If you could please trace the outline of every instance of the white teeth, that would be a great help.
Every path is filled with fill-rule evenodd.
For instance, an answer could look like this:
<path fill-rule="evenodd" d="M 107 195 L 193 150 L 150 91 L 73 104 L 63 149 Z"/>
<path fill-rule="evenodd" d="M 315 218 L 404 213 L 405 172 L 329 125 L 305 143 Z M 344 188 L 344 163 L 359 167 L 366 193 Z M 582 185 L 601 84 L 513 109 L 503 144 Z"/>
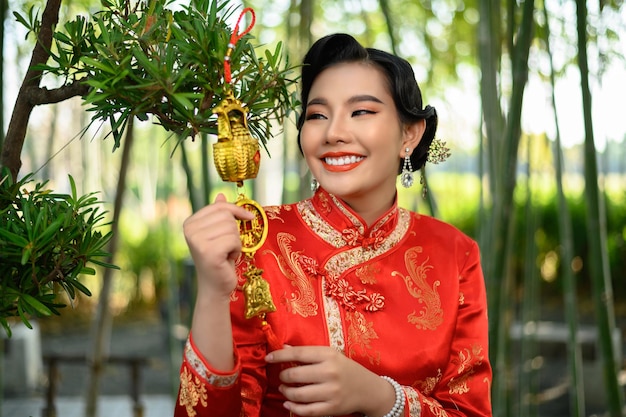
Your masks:
<path fill-rule="evenodd" d="M 330 157 L 324 158 L 325 162 L 329 165 L 333 165 L 336 166 L 352 164 L 360 161 L 364 159 L 364 157 L 359 157 L 352 155 L 353 156 L 335 157 Z"/>

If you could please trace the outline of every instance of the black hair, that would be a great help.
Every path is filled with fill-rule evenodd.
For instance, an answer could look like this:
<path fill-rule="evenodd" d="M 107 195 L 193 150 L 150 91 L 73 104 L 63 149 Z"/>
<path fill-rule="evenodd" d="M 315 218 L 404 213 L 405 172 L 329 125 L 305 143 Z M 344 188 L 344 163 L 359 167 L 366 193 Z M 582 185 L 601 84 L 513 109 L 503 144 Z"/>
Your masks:
<path fill-rule="evenodd" d="M 389 82 L 389 90 L 396 106 L 400 121 L 404 124 L 411 124 L 423 119 L 427 122 L 422 139 L 411 155 L 411 165 L 414 171 L 420 169 L 426 162 L 428 150 L 436 132 L 438 120 L 435 108 L 431 106 L 423 107 L 422 96 L 412 68 L 408 61 L 395 55 L 373 48 L 365 48 L 354 38 L 349 35 L 340 33 L 325 36 L 314 43 L 305 56 L 303 61 L 301 83 L 301 101 L 302 109 L 297 123 L 298 131 L 298 144 L 302 153 L 300 133 L 305 120 L 307 102 L 311 87 L 317 76 L 326 69 L 336 64 L 350 62 L 360 62 L 371 63 L 381 70 Z M 403 168 L 401 161 L 398 173 Z"/>

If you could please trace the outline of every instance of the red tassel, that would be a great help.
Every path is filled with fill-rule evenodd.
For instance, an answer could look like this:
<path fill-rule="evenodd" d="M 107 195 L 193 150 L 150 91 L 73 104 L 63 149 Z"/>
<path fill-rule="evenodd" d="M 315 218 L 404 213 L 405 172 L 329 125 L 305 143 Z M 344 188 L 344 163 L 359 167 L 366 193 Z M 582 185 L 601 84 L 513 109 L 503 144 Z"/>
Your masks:
<path fill-rule="evenodd" d="M 284 344 L 280 342 L 278 338 L 275 334 L 270 324 L 266 320 L 262 320 L 262 329 L 265 334 L 268 348 L 268 352 L 273 352 L 271 351 L 282 349 Z"/>
<path fill-rule="evenodd" d="M 252 8 L 248 7 L 243 10 L 240 15 L 238 19 L 235 27 L 233 32 L 232 32 L 226 55 L 224 58 L 224 75 L 225 83 L 230 84 L 232 80 L 231 68 L 230 63 L 230 57 L 236 43 L 245 35 L 250 32 L 255 23 L 255 13 Z M 239 35 L 239 26 L 243 17 L 247 12 L 251 12 L 251 22 L 247 28 Z"/>

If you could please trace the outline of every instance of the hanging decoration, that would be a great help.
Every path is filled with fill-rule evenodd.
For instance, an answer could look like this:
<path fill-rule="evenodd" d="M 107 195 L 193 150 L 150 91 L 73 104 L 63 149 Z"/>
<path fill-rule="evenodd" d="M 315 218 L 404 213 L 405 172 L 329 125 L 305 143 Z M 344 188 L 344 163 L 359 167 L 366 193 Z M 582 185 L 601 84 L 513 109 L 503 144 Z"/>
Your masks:
<path fill-rule="evenodd" d="M 238 220 L 245 266 L 244 275 L 246 279 L 243 289 L 245 297 L 245 318 L 261 317 L 262 325 L 272 351 L 281 347 L 266 320 L 266 314 L 276 310 L 269 288 L 269 284 L 262 276 L 263 271 L 254 265 L 254 254 L 263 244 L 266 239 L 268 231 L 267 216 L 259 203 L 245 196 L 242 190 L 244 180 L 256 178 L 260 164 L 260 149 L 258 140 L 252 137 L 247 122 L 248 109 L 234 96 L 232 87 L 231 56 L 237 41 L 251 30 L 255 22 L 255 15 L 252 8 L 245 8 L 240 15 L 230 39 L 224 61 L 224 79 L 226 86 L 225 98 L 212 111 L 218 118 L 218 140 L 213 146 L 214 163 L 222 181 L 235 182 L 240 191 L 235 204 L 255 214 L 252 220 Z M 251 24 L 239 35 L 239 26 L 244 15 L 251 12 Z"/>

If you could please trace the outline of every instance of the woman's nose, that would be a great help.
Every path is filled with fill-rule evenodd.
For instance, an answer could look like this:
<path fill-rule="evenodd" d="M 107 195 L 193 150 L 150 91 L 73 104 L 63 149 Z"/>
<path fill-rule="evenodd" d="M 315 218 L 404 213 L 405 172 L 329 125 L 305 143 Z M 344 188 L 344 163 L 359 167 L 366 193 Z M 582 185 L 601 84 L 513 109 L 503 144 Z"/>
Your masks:
<path fill-rule="evenodd" d="M 338 118 L 333 118 L 330 123 L 327 130 L 326 135 L 326 143 L 344 143 L 350 141 L 350 134 L 348 126 L 348 123 Z"/>

